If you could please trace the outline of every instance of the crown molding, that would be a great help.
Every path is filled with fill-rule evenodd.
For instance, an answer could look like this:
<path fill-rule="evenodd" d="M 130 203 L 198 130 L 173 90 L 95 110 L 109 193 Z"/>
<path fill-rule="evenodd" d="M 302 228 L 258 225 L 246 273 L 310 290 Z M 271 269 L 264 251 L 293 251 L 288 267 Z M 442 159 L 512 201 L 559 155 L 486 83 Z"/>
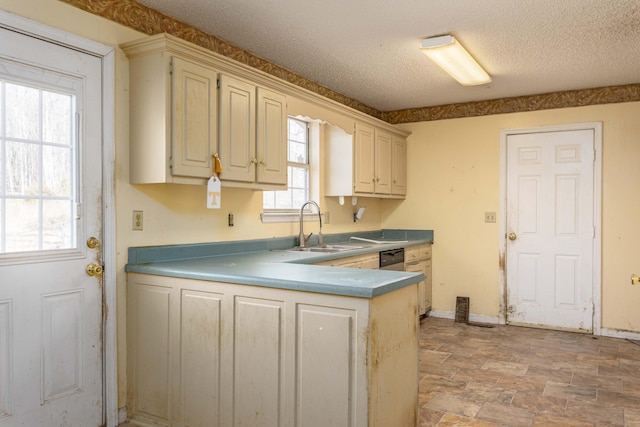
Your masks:
<path fill-rule="evenodd" d="M 128 27 L 145 34 L 152 35 L 167 33 L 244 64 L 368 115 L 392 124 L 396 124 L 481 116 L 605 104 L 640 101 L 640 84 L 632 84 L 516 97 L 382 112 L 312 81 L 231 44 L 215 36 L 211 35 L 132 0 L 59 0 L 65 3 Z"/>
<path fill-rule="evenodd" d="M 396 124 L 449 119 L 524 112 L 605 104 L 640 101 L 640 84 L 629 84 L 627 85 L 615 86 L 532 95 L 464 103 L 409 109 L 386 112 L 382 113 L 382 120 L 392 124 Z"/>

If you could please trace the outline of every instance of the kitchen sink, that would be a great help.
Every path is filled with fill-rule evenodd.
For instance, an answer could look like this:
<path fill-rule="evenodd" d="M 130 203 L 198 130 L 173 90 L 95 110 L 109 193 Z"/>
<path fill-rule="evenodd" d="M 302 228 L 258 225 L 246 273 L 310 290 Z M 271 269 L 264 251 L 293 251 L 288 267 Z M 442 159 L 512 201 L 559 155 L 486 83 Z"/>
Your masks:
<path fill-rule="evenodd" d="M 347 251 L 351 250 L 360 249 L 367 247 L 362 245 L 339 245 L 325 244 L 327 245 L 322 245 L 301 247 L 297 246 L 289 249 L 285 249 L 282 251 L 303 252 L 310 252 L 331 253 Z"/>

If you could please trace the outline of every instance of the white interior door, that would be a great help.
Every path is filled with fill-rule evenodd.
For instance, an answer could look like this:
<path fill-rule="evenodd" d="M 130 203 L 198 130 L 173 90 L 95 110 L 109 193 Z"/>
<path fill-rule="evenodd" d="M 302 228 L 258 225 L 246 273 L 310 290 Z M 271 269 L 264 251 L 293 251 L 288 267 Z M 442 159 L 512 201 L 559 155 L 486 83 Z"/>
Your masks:
<path fill-rule="evenodd" d="M 594 129 L 571 130 L 507 135 L 506 238 L 507 276 L 507 320 L 511 323 L 518 323 L 536 326 L 591 331 L 593 327 L 593 261 L 595 230 L 594 221 Z"/>
<path fill-rule="evenodd" d="M 89 276 L 85 270 L 88 264 L 101 265 L 102 198 L 101 117 L 101 59 L 87 54 L 4 29 L 0 29 L 0 183 L 0 426 L 103 426 L 103 370 L 101 335 L 102 313 L 102 280 L 100 275 Z M 87 244 L 89 237 L 96 237 L 97 247 Z"/>

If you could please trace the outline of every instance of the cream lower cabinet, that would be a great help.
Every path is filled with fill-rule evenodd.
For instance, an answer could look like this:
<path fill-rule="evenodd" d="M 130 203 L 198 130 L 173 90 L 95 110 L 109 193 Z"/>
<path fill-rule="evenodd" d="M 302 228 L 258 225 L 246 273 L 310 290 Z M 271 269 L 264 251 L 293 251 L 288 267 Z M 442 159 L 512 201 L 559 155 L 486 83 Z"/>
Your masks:
<path fill-rule="evenodd" d="M 355 256 L 324 261 L 316 263 L 315 265 L 321 265 L 326 266 L 350 268 L 373 269 L 379 269 L 379 253 L 373 254 L 367 254 Z"/>
<path fill-rule="evenodd" d="M 405 248 L 405 271 L 423 273 L 426 279 L 418 283 L 418 311 L 419 315 L 425 315 L 432 307 L 432 244 L 425 244 Z"/>
<path fill-rule="evenodd" d="M 204 427 L 219 426 L 262 426 L 313 427 L 344 426 L 413 427 L 417 425 L 418 391 L 418 354 L 417 287 L 413 285 L 372 299 L 349 297 L 129 273 L 128 277 L 127 342 L 128 413 L 134 423 L 146 425 Z"/>

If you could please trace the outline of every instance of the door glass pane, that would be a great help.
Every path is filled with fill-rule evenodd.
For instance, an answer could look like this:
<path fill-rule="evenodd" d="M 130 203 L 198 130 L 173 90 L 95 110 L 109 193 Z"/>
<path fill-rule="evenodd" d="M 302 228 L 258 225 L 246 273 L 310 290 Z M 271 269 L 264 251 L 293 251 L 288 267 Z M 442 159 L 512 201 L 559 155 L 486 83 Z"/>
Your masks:
<path fill-rule="evenodd" d="M 37 199 L 16 199 L 8 198 L 5 203 L 6 223 L 5 248 L 5 252 L 16 252 L 29 251 L 38 246 L 39 238 L 39 211 L 40 205 Z"/>
<path fill-rule="evenodd" d="M 6 194 L 9 196 L 16 196 L 35 195 L 38 193 L 39 173 L 39 146 L 35 144 L 12 141 L 6 141 L 6 167 L 7 171 L 6 178 Z"/>
<path fill-rule="evenodd" d="M 6 100 L 5 104 L 6 112 L 6 136 L 9 138 L 17 138 L 31 140 L 37 140 L 40 132 L 39 107 L 39 95 L 40 91 L 38 89 L 17 84 L 6 83 Z"/>
<path fill-rule="evenodd" d="M 76 232 L 75 203 L 76 198 L 75 135 L 75 94 L 65 86 L 58 90 L 50 84 L 45 85 L 32 82 L 23 82 L 13 76 L 0 74 L 0 253 L 28 252 L 74 248 Z"/>

